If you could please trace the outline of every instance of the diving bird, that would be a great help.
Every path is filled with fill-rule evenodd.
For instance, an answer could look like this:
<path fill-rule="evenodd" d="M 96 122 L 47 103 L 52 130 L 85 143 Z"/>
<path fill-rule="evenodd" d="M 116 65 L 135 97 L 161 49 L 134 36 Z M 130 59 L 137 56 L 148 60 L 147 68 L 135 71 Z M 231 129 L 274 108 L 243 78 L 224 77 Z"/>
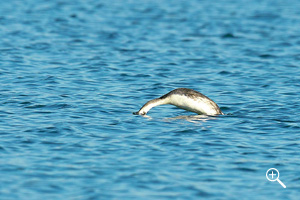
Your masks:
<path fill-rule="evenodd" d="M 134 112 L 133 114 L 138 115 L 146 115 L 150 109 L 156 106 L 167 104 L 175 105 L 176 106 L 182 109 L 189 111 L 194 112 L 201 115 L 223 115 L 223 114 L 218 105 L 212 100 L 206 96 L 199 92 L 192 89 L 184 88 L 178 88 L 158 98 L 148 101 L 138 112 Z"/>

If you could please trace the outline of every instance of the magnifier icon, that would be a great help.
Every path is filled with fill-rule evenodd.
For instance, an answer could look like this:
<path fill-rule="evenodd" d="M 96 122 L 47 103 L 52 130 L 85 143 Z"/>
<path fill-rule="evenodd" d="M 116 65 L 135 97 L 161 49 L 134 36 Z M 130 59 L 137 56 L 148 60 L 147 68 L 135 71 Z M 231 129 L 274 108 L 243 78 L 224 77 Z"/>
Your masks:
<path fill-rule="evenodd" d="M 281 184 L 282 187 L 285 188 L 286 188 L 285 184 L 279 180 L 279 171 L 275 168 L 271 168 L 269 169 L 268 169 L 266 173 L 266 177 L 269 181 L 273 182 L 276 181 Z"/>

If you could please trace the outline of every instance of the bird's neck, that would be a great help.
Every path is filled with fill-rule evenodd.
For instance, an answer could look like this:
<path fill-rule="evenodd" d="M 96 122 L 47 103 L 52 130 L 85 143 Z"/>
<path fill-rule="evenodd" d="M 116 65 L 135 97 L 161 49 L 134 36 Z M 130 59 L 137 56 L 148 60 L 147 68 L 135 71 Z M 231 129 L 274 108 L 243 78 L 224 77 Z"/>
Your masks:
<path fill-rule="evenodd" d="M 165 98 L 161 99 L 162 98 L 156 98 L 158 99 L 154 99 L 149 101 L 140 109 L 139 113 L 144 114 L 146 114 L 151 108 L 161 105 L 168 104 L 170 103 L 169 98 Z"/>

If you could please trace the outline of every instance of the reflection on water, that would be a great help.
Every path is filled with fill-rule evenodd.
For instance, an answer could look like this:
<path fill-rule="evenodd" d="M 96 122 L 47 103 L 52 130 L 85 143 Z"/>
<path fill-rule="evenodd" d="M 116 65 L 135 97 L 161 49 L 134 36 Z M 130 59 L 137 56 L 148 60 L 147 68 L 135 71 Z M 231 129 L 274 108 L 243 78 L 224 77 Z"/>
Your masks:
<path fill-rule="evenodd" d="M 196 123 L 200 123 L 205 122 L 209 120 L 213 120 L 217 119 L 217 116 L 213 116 L 201 115 L 182 115 L 180 116 L 179 116 L 167 118 L 163 119 L 166 121 L 179 120 L 185 120 L 189 122 Z"/>

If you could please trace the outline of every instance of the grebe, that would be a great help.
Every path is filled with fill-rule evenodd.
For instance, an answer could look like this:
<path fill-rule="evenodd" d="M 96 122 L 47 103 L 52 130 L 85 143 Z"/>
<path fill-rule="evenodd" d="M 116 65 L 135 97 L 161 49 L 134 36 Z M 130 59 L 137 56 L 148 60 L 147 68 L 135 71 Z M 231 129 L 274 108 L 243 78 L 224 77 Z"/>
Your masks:
<path fill-rule="evenodd" d="M 146 115 L 148 111 L 152 108 L 156 106 L 167 104 L 171 104 L 188 111 L 194 112 L 198 114 L 211 115 L 223 115 L 223 114 L 218 105 L 213 101 L 204 95 L 197 91 L 191 89 L 185 88 L 178 88 L 158 98 L 148 101 L 138 112 L 134 112 L 133 114 L 138 115 Z"/>

